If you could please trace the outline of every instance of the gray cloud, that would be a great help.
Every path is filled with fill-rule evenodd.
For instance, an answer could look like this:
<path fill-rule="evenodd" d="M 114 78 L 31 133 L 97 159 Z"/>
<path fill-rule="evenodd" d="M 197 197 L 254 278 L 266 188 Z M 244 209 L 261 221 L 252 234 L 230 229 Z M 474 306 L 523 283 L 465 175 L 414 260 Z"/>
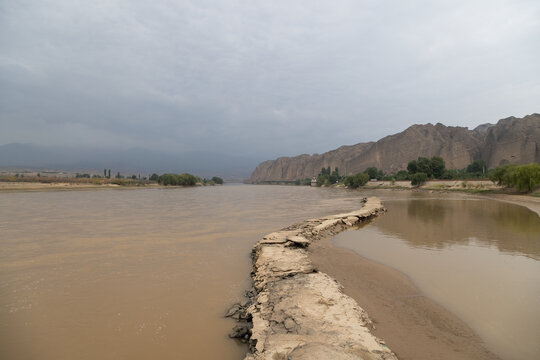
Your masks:
<path fill-rule="evenodd" d="M 263 158 L 325 151 L 341 145 L 373 140 L 402 130 L 414 123 L 436 122 L 471 127 L 512 115 L 520 116 L 539 111 L 540 87 L 540 4 L 536 1 L 460 1 L 444 2 L 422 1 L 269 1 L 117 1 L 3 0 L 0 5 L 0 143 L 29 142 L 44 144 L 143 147 L 176 151 L 202 149 L 233 154 L 249 154 Z"/>

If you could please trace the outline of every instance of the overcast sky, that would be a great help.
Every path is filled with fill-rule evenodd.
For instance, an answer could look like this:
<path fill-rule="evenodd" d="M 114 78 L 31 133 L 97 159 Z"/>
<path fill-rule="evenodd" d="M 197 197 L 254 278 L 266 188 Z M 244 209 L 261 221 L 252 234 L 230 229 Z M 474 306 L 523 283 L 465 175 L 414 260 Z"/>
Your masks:
<path fill-rule="evenodd" d="M 247 1 L 21 0 L 0 0 L 0 144 L 15 142 L 66 145 L 138 147 L 176 151 L 205 150 L 265 158 L 327 151 L 342 145 L 374 140 L 401 131 L 413 124 L 430 122 L 472 127 L 510 116 L 521 116 L 540 111 L 540 0 L 366 1 Z"/>

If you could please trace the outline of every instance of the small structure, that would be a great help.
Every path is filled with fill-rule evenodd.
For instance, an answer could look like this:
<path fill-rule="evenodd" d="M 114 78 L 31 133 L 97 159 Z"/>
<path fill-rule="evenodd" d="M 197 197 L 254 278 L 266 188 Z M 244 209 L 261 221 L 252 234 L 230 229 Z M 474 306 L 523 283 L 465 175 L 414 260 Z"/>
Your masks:
<path fill-rule="evenodd" d="M 312 187 L 316 187 L 317 185 L 317 180 L 314 176 L 311 180 L 311 185 Z"/>

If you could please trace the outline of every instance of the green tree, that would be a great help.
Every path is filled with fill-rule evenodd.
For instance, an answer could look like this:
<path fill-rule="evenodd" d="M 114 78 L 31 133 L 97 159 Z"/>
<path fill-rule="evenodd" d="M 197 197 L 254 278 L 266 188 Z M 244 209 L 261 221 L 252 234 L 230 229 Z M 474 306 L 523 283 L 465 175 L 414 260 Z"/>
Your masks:
<path fill-rule="evenodd" d="M 489 176 L 490 180 L 499 183 L 497 184 L 515 188 L 521 192 L 529 192 L 536 188 L 540 183 L 540 164 L 536 163 L 532 163 L 527 165 L 514 165 L 509 164 L 496 168 Z"/>
<path fill-rule="evenodd" d="M 108 174 L 107 178 L 109 178 L 110 180 L 111 176 L 111 169 L 108 169 Z"/>
<path fill-rule="evenodd" d="M 153 173 L 149 178 L 149 180 L 154 181 L 158 181 L 159 177 L 159 175 L 155 173 Z"/>
<path fill-rule="evenodd" d="M 213 177 L 212 177 L 211 181 L 212 181 L 217 184 L 223 184 L 223 179 L 220 177 L 215 176 Z"/>
<path fill-rule="evenodd" d="M 487 168 L 486 164 L 484 160 L 478 159 L 479 160 L 474 160 L 472 163 L 467 166 L 466 171 L 468 173 L 472 173 L 480 175 L 478 176 L 485 175 Z"/>
<path fill-rule="evenodd" d="M 105 168 L 104 170 L 104 176 L 106 179 L 107 176 L 107 172 Z"/>
<path fill-rule="evenodd" d="M 425 176 L 431 177 L 433 173 L 433 171 L 431 167 L 431 163 L 430 159 L 423 157 L 419 157 L 417 161 L 417 173 L 423 173 L 427 175 Z"/>
<path fill-rule="evenodd" d="M 341 179 L 340 177 L 338 168 L 336 167 L 334 171 L 329 175 L 329 183 L 333 184 L 337 183 Z"/>
<path fill-rule="evenodd" d="M 437 179 L 441 178 L 445 170 L 445 163 L 444 161 L 441 157 L 435 156 L 431 158 L 431 164 L 432 176 Z"/>
<path fill-rule="evenodd" d="M 377 179 L 378 177 L 378 169 L 375 167 L 369 167 L 363 172 L 369 175 L 369 179 Z"/>
<path fill-rule="evenodd" d="M 413 160 L 409 162 L 407 166 L 407 171 L 410 173 L 408 174 L 413 174 L 417 172 L 418 171 L 417 162 L 416 160 Z"/>
<path fill-rule="evenodd" d="M 505 183 L 510 179 L 505 179 L 512 169 L 513 169 L 518 166 L 514 164 L 505 164 L 507 165 L 500 166 L 493 170 L 488 176 L 491 181 L 498 184 L 500 186 L 505 185 Z"/>

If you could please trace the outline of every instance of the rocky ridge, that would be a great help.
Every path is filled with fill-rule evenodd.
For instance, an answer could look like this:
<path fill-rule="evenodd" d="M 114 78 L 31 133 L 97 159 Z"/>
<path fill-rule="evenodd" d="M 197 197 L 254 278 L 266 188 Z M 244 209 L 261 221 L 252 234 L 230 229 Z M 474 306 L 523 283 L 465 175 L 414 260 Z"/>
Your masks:
<path fill-rule="evenodd" d="M 510 117 L 499 121 L 495 124 L 483 124 L 472 130 L 465 127 L 455 127 L 436 124 L 414 125 L 399 133 L 385 137 L 376 142 L 361 143 L 350 146 L 346 146 L 321 154 L 309 155 L 305 154 L 293 157 L 281 157 L 275 160 L 268 160 L 258 165 L 248 181 L 254 183 L 261 181 L 288 181 L 313 177 L 317 175 L 323 167 L 338 168 L 342 174 L 354 174 L 373 166 L 386 172 L 395 172 L 406 169 L 408 162 L 419 157 L 441 156 L 445 161 L 447 168 L 462 169 L 476 159 L 483 159 L 490 169 L 508 163 L 522 164 L 540 161 L 540 114 L 533 114 L 520 118 Z"/>
<path fill-rule="evenodd" d="M 351 298 L 343 293 L 341 285 L 325 273 L 317 271 L 309 257 L 309 244 L 324 237 L 333 235 L 360 222 L 375 216 L 384 209 L 379 199 L 375 198 L 364 199 L 364 206 L 357 211 L 320 218 L 311 219 L 265 236 L 255 245 L 252 252 L 253 262 L 252 279 L 254 288 L 248 292 L 249 300 L 241 304 L 235 304 L 226 315 L 239 320 L 230 336 L 250 343 L 250 352 L 244 360 L 314 359 L 360 359 L 369 360 L 398 359 L 384 343 L 370 333 L 373 325 L 366 312 Z"/>

